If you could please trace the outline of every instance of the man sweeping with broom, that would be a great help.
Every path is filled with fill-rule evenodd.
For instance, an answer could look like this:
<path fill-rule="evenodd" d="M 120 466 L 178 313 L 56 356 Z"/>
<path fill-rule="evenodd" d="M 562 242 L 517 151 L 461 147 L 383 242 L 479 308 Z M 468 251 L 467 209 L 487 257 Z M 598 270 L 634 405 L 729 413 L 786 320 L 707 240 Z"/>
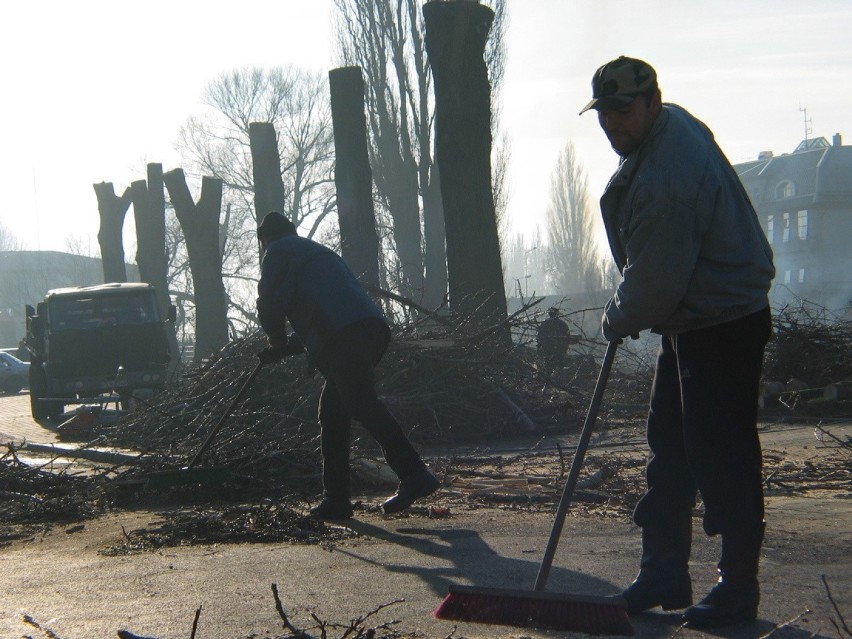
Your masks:
<path fill-rule="evenodd" d="M 648 490 L 638 503 L 632 518 L 642 529 L 643 550 L 638 578 L 621 594 L 635 614 L 659 606 L 665 609 L 685 609 L 684 618 L 692 626 L 715 626 L 755 620 L 759 603 L 758 562 L 764 531 L 760 444 L 757 431 L 758 388 L 765 346 L 772 330 L 768 294 L 774 274 L 773 256 L 753 207 L 736 174 L 707 127 L 678 105 L 662 103 L 655 70 L 642 60 L 621 57 L 600 67 L 592 78 L 593 98 L 581 112 L 596 109 L 600 126 L 621 160 L 601 199 L 602 214 L 612 252 L 623 278 L 603 315 L 602 328 L 606 340 L 615 341 L 649 328 L 661 335 L 646 431 L 651 452 L 647 468 Z M 703 527 L 708 535 L 722 535 L 718 584 L 698 603 L 693 606 L 690 574 L 691 514 L 700 490 L 705 509 Z"/>
<path fill-rule="evenodd" d="M 298 237 L 294 224 L 278 212 L 269 212 L 256 231 L 264 253 L 258 290 L 258 319 L 271 345 L 259 354 L 263 363 L 279 361 L 288 354 L 306 349 L 309 359 L 326 378 L 319 402 L 324 499 L 309 511 L 314 518 L 335 520 L 351 517 L 349 456 L 351 419 L 358 420 L 380 445 L 387 463 L 400 479 L 398 492 L 382 503 L 382 510 L 387 515 L 407 509 L 415 500 L 433 494 L 439 488 L 439 481 L 428 469 L 403 432 L 400 425 L 377 396 L 373 370 L 382 357 L 390 341 L 390 330 L 381 312 L 366 293 L 341 257 L 329 249 L 309 239 Z M 288 339 L 285 323 L 288 319 L 296 334 Z"/>

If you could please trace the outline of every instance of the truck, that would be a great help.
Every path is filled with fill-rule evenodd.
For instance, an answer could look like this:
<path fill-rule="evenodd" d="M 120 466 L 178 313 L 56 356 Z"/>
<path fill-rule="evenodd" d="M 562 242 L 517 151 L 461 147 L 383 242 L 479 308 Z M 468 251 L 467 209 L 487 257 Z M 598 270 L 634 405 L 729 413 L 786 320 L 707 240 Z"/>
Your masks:
<path fill-rule="evenodd" d="M 143 394 L 149 395 L 165 386 L 171 356 L 166 322 L 174 320 L 174 307 L 170 307 L 167 318 L 161 318 L 154 288 L 151 284 L 122 282 L 83 287 L 51 289 L 37 306 L 26 305 L 26 332 L 24 344 L 30 356 L 29 381 L 31 411 L 34 419 L 56 421 L 64 412 L 66 405 L 116 398 L 122 409 L 127 409 L 132 399 Z"/>

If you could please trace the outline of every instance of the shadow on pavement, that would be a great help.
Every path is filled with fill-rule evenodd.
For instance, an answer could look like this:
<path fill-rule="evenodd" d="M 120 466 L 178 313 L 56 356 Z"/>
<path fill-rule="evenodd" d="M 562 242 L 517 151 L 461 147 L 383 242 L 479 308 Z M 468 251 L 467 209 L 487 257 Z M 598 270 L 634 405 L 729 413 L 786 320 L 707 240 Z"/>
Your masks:
<path fill-rule="evenodd" d="M 502 556 L 486 543 L 477 531 L 465 528 L 455 529 L 400 528 L 396 532 L 358 521 L 346 526 L 360 534 L 401 546 L 432 558 L 431 567 L 387 563 L 380 566 L 388 571 L 418 575 L 438 597 L 444 598 L 451 583 L 478 586 L 532 591 L 540 564 L 540 560 L 526 560 Z M 589 575 L 553 566 L 547 590 L 577 594 L 607 595 L 619 592 L 621 587 Z M 334 550 L 376 565 L 374 561 L 360 556 L 349 549 L 339 547 Z"/>

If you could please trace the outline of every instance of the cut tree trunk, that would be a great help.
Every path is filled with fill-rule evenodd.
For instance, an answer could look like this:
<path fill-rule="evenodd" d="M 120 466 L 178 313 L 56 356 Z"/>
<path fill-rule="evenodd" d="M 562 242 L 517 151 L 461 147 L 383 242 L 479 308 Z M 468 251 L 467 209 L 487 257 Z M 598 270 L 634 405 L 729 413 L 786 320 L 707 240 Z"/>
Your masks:
<path fill-rule="evenodd" d="M 100 227 L 97 235 L 101 253 L 104 282 L 127 282 L 127 277 L 123 244 L 123 226 L 126 214 L 131 202 L 131 191 L 128 187 L 120 197 L 116 197 L 113 183 L 102 182 L 93 185 L 96 194 L 100 219 Z"/>
<path fill-rule="evenodd" d="M 367 284 L 379 286 L 379 263 L 380 245 L 377 231 L 372 194 L 372 174 L 368 157 L 367 134 L 365 112 L 364 85 L 361 68 L 356 66 L 329 70 L 330 95 L 335 145 L 335 179 L 342 257 L 360 280 Z"/>
<path fill-rule="evenodd" d="M 254 189 L 255 218 L 258 226 L 268 212 L 276 211 L 284 213 L 286 196 L 282 177 L 276 132 L 272 122 L 251 122 L 249 126 L 249 131 Z M 259 258 L 262 259 L 262 249 L 258 246 Z M 295 225 L 299 220 L 291 220 Z"/>
<path fill-rule="evenodd" d="M 426 26 L 425 43 L 434 80 L 435 106 L 436 160 L 439 170 L 445 219 L 450 308 L 480 326 L 506 324 L 498 337 L 507 342 L 510 338 L 500 250 L 492 187 L 490 86 L 484 56 L 484 49 L 494 14 L 491 9 L 478 3 L 429 1 L 422 7 Z"/>
<path fill-rule="evenodd" d="M 147 168 L 147 182 L 143 180 L 134 181 L 131 186 L 137 241 L 137 250 L 136 259 L 141 281 L 149 283 L 155 287 L 160 316 L 165 319 L 172 304 L 168 289 L 168 261 L 166 249 L 165 202 L 162 163 L 148 163 Z M 174 324 L 169 322 L 167 332 L 171 355 L 170 371 L 174 370 L 179 362 L 179 349 Z"/>
<path fill-rule="evenodd" d="M 221 212 L 223 182 L 220 178 L 202 177 L 201 195 L 197 204 L 193 201 L 182 169 L 174 169 L 164 174 L 163 178 L 185 238 L 193 284 L 195 307 L 195 360 L 200 361 L 221 349 L 228 341 L 227 314 L 227 303 L 222 274 L 222 258 L 220 250 L 220 235 L 219 220 Z"/>

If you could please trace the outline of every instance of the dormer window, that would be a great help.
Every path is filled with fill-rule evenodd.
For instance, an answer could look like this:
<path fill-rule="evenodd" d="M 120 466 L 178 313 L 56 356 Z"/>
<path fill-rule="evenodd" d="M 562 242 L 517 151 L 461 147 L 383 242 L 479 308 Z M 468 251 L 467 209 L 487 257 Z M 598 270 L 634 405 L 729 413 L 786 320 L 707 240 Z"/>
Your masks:
<path fill-rule="evenodd" d="M 777 185 L 775 189 L 775 198 L 779 200 L 787 198 L 791 198 L 795 196 L 795 185 L 792 181 L 788 180 L 784 180 Z"/>

